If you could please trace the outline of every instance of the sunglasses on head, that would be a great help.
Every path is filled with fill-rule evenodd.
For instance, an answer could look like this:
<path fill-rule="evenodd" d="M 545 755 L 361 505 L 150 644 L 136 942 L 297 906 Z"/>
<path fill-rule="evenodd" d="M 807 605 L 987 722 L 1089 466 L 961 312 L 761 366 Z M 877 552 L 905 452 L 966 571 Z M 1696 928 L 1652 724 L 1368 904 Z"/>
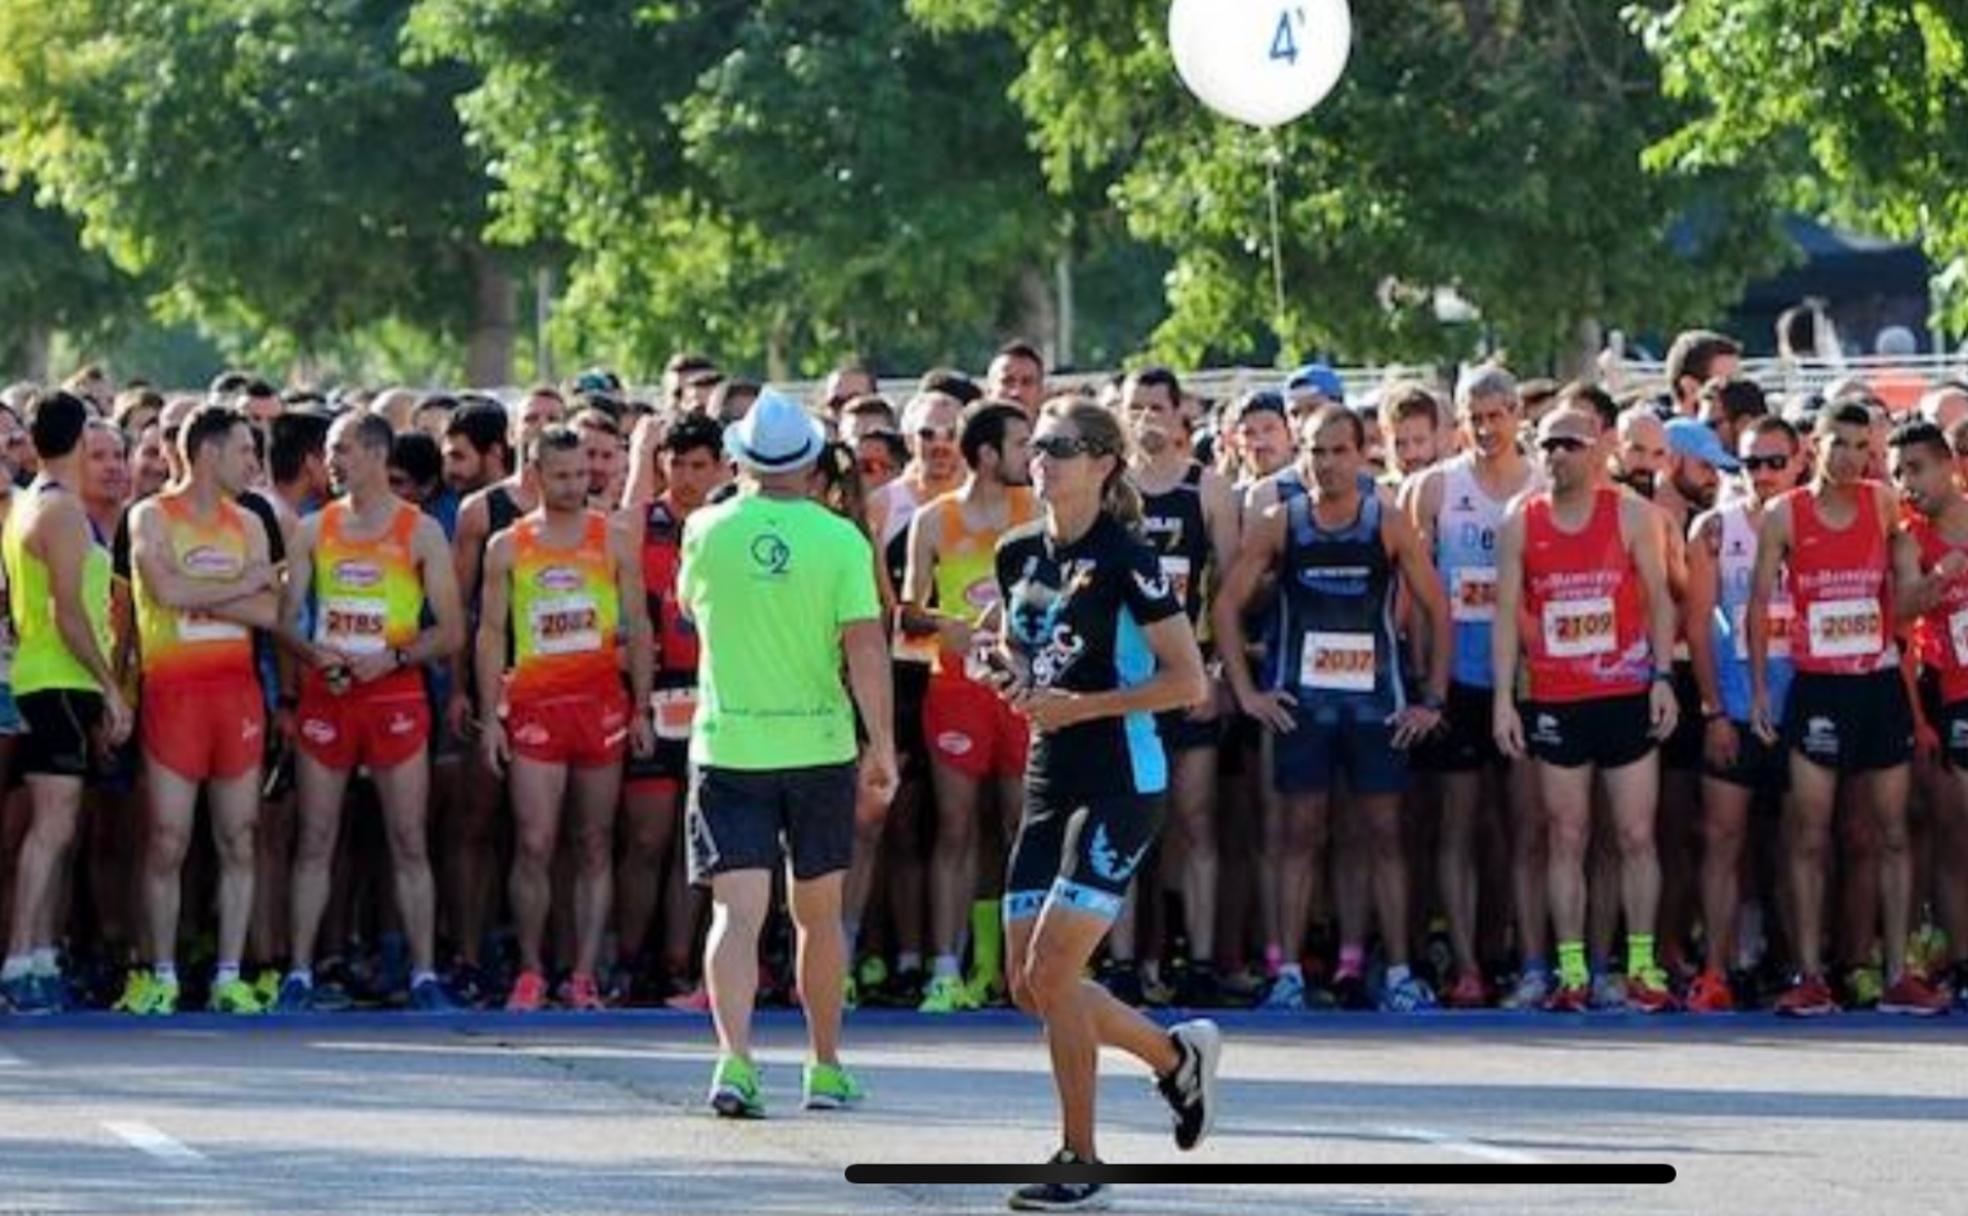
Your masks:
<path fill-rule="evenodd" d="M 1095 453 L 1096 447 L 1084 438 L 1076 436 L 1053 435 L 1034 440 L 1031 445 L 1033 450 L 1046 457 L 1062 460 Z"/>
<path fill-rule="evenodd" d="M 1582 451 L 1589 446 L 1587 441 L 1577 437 L 1560 435 L 1542 439 L 1538 445 L 1541 452 L 1548 453 L 1559 451 L 1574 453 Z"/>
<path fill-rule="evenodd" d="M 1787 455 L 1769 455 L 1767 456 L 1744 456 L 1740 462 L 1745 471 L 1753 473 L 1765 469 L 1776 472 L 1786 471 L 1789 466 L 1791 458 Z"/>

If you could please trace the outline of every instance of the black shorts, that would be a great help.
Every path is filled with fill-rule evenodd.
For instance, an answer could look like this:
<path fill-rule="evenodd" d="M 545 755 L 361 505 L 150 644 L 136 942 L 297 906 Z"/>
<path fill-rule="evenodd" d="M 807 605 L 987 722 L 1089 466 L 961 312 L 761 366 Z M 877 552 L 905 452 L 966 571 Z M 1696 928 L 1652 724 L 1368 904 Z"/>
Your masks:
<path fill-rule="evenodd" d="M 664 783 L 681 789 L 689 779 L 689 751 L 691 714 L 695 704 L 695 686 L 688 683 L 675 683 L 672 675 L 672 682 L 666 686 L 659 684 L 652 696 L 655 743 L 649 758 L 637 758 L 631 750 L 625 762 L 624 784 Z"/>
<path fill-rule="evenodd" d="M 1893 669 L 1859 675 L 1844 675 L 1798 672 L 1791 685 L 1783 731 L 1784 745 L 1816 765 L 1847 775 L 1892 768 L 1910 761 L 1913 748 L 1913 716 L 1899 670 Z"/>
<path fill-rule="evenodd" d="M 1348 790 L 1362 796 L 1405 793 L 1409 784 L 1408 755 L 1393 746 L 1394 727 L 1377 717 L 1361 718 L 1357 713 L 1302 703 L 1290 709 L 1295 721 L 1294 729 L 1274 737 L 1272 775 L 1275 788 L 1281 794 L 1312 794 L 1329 792 L 1344 774 Z"/>
<path fill-rule="evenodd" d="M 1191 718 L 1187 711 L 1175 710 L 1156 715 L 1157 730 L 1165 751 L 1170 753 L 1217 747 L 1222 741 L 1223 723 L 1220 716 L 1198 721 Z"/>
<path fill-rule="evenodd" d="M 1411 762 L 1416 770 L 1443 773 L 1462 773 L 1503 767 L 1505 758 L 1495 743 L 1493 729 L 1494 694 L 1491 689 L 1452 682 L 1445 701 L 1442 729 L 1414 749 Z"/>
<path fill-rule="evenodd" d="M 903 770 L 921 776 L 929 773 L 931 760 L 923 724 L 923 710 L 931 674 L 931 666 L 924 662 L 898 661 L 892 664 L 894 691 L 894 727 L 898 764 Z"/>
<path fill-rule="evenodd" d="M 1074 910 L 1112 920 L 1119 914 L 1131 882 L 1158 840 L 1165 814 L 1166 796 L 1127 793 L 1080 796 L 1055 796 L 1027 787 L 1018 835 L 1010 851 L 1004 901 L 1006 920 L 1036 918 L 1048 898 Z"/>
<path fill-rule="evenodd" d="M 719 874 L 778 868 L 782 855 L 790 859 L 795 880 L 808 881 L 849 869 L 854 846 L 857 765 L 850 763 L 794 769 L 759 771 L 712 768 L 694 769 L 686 817 L 690 882 L 702 885 Z"/>
<path fill-rule="evenodd" d="M 1633 695 L 1560 703 L 1526 703 L 1519 707 L 1529 752 L 1536 760 L 1562 768 L 1593 766 L 1602 770 L 1622 768 L 1646 757 L 1657 745 L 1651 733 L 1651 716 L 1647 692 Z"/>
<path fill-rule="evenodd" d="M 27 732 L 20 741 L 17 764 L 21 773 L 86 778 L 96 772 L 95 738 L 104 716 L 104 698 L 97 692 L 66 689 L 55 689 L 17 695 L 16 701 Z"/>
<path fill-rule="evenodd" d="M 1678 661 L 1673 665 L 1673 685 L 1678 705 L 1677 728 L 1661 746 L 1662 768 L 1685 771 L 1701 771 L 1704 767 L 1705 724 L 1702 717 L 1700 692 L 1690 662 Z"/>
<path fill-rule="evenodd" d="M 1788 752 L 1780 740 L 1774 745 L 1766 743 L 1755 735 L 1748 723 L 1734 722 L 1739 744 L 1735 764 L 1725 769 L 1708 763 L 1704 757 L 1703 772 L 1705 776 L 1730 784 L 1758 791 L 1786 792 L 1789 784 Z"/>

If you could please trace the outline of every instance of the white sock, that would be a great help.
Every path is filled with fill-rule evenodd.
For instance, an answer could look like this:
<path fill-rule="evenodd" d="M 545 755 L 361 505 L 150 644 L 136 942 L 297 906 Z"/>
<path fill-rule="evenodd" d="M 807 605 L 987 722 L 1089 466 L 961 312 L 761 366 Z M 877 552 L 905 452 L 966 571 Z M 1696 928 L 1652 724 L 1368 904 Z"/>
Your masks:
<path fill-rule="evenodd" d="M 1302 983 L 1303 979 L 1302 965 L 1298 963 L 1285 963 L 1280 965 L 1277 976 L 1282 979 L 1287 977 L 1298 980 Z"/>
<path fill-rule="evenodd" d="M 0 981 L 12 981 L 24 978 L 32 973 L 32 961 L 30 955 L 8 955 L 0 966 Z"/>
<path fill-rule="evenodd" d="M 843 933 L 846 958 L 851 962 L 854 958 L 857 950 L 860 925 L 858 920 L 849 920 L 843 922 Z"/>
<path fill-rule="evenodd" d="M 933 977 L 938 978 L 961 978 L 959 958 L 956 954 L 938 954 L 935 958 L 933 964 Z"/>
<path fill-rule="evenodd" d="M 922 968 L 922 955 L 917 952 L 902 951 L 897 954 L 897 968 L 899 972 L 904 973 L 920 972 Z"/>
<path fill-rule="evenodd" d="M 1407 981 L 1410 977 L 1410 968 L 1405 965 L 1391 965 L 1386 969 L 1384 982 L 1386 987 L 1395 987 Z"/>
<path fill-rule="evenodd" d="M 43 947 L 32 950 L 31 963 L 33 973 L 40 976 L 54 976 L 59 974 L 58 955 L 53 947 Z"/>
<path fill-rule="evenodd" d="M 174 962 L 160 962 L 153 965 L 152 972 L 153 979 L 159 983 L 176 984 L 178 981 Z"/>
<path fill-rule="evenodd" d="M 214 987 L 238 981 L 240 977 L 240 965 L 237 961 L 230 963 L 219 963 L 216 967 L 213 983 Z"/>
<path fill-rule="evenodd" d="M 411 984 L 413 988 L 427 981 L 436 981 L 436 976 L 434 971 L 427 969 L 412 972 Z"/>
<path fill-rule="evenodd" d="M 301 981 L 306 987 L 311 988 L 313 981 L 313 972 L 311 967 L 295 967 L 289 971 L 288 979 Z"/>

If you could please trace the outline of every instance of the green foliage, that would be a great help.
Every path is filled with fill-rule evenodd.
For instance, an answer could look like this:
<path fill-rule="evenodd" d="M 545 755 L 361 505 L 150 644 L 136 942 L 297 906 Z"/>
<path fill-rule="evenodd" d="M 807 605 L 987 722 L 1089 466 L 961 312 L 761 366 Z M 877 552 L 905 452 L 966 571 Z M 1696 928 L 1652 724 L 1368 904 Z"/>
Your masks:
<path fill-rule="evenodd" d="M 1693 109 L 1684 125 L 1661 139 L 1649 152 L 1648 164 L 1675 175 L 1705 174 L 1721 168 L 1752 176 L 1762 190 L 1786 203 L 1884 234 L 1923 241 L 1931 258 L 1944 268 L 1945 318 L 1957 332 L 1968 329 L 1968 149 L 1968 10 L 1955 0 L 1689 0 L 1669 7 L 1635 8 L 1631 18 L 1661 62 L 1665 89 Z"/>
<path fill-rule="evenodd" d="M 437 332 L 461 333 L 472 301 L 469 255 L 483 221 L 484 184 L 452 106 L 469 78 L 453 63 L 403 67 L 398 42 L 407 4 L 387 0 L 0 0 L 0 163 L 35 180 L 44 198 L 80 220 L 83 240 L 125 271 L 166 285 L 152 303 L 163 318 L 194 320 L 241 352 L 321 351 L 364 327 L 395 320 Z"/>
<path fill-rule="evenodd" d="M 139 303 L 133 284 L 100 256 L 82 250 L 75 224 L 66 215 L 35 205 L 29 188 L 0 193 L 0 379 L 5 379 L 19 367 L 29 331 L 58 329 L 98 335 L 113 323 L 128 316 Z"/>
<path fill-rule="evenodd" d="M 1272 328 L 1266 157 L 1279 158 L 1288 303 L 1281 334 L 1288 357 L 1323 349 L 1362 359 L 1414 359 L 1467 353 L 1473 335 L 1435 319 L 1430 287 L 1451 284 L 1481 309 L 1487 330 L 1525 366 L 1568 353 L 1585 321 L 1662 328 L 1708 319 L 1781 255 L 1771 212 L 1727 170 L 1664 180 L 1642 170 L 1641 152 L 1679 125 L 1675 108 L 1660 97 L 1655 67 L 1613 0 L 1496 1 L 1382 0 L 1352 5 L 1356 36 L 1346 77 L 1320 110 L 1280 130 L 1276 142 L 1209 113 L 1183 90 L 1166 43 L 1166 0 L 910 0 L 912 11 L 937 28 L 1006 30 L 1026 53 L 1014 93 L 1033 125 L 1050 179 L 1062 189 L 1110 189 L 1136 236 L 1170 250 L 1169 315 L 1154 338 L 1160 354 L 1180 362 L 1249 355 Z M 1698 255 L 1682 261 L 1670 256 L 1670 235 L 1687 216 L 1701 218 Z"/>

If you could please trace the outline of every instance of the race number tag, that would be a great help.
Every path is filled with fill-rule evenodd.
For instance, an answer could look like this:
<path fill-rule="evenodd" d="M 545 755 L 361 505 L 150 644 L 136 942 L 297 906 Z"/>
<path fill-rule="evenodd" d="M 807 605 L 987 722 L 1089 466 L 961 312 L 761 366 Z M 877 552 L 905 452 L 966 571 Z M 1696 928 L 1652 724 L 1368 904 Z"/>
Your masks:
<path fill-rule="evenodd" d="M 1495 567 L 1460 567 L 1453 572 L 1451 587 L 1451 617 L 1457 623 L 1491 623 L 1495 618 L 1497 575 Z"/>
<path fill-rule="evenodd" d="M 249 635 L 244 627 L 235 623 L 218 619 L 202 612 L 191 611 L 179 614 L 177 632 L 180 640 L 187 643 L 224 642 L 244 639 Z"/>
<path fill-rule="evenodd" d="M 1554 658 L 1576 658 L 1613 653 L 1617 647 L 1615 603 L 1609 596 L 1578 599 L 1549 601 L 1543 606 L 1542 623 L 1547 654 Z"/>
<path fill-rule="evenodd" d="M 1191 577 L 1191 563 L 1188 557 L 1177 555 L 1160 555 L 1159 560 L 1161 571 L 1170 584 L 1173 595 L 1177 602 L 1186 605 L 1189 601 L 1189 589 Z"/>
<path fill-rule="evenodd" d="M 1880 604 L 1875 598 L 1815 602 L 1810 607 L 1808 625 L 1809 646 L 1813 658 L 1871 657 L 1881 653 L 1885 646 L 1884 622 Z"/>
<path fill-rule="evenodd" d="M 1948 627 L 1956 665 L 1968 669 L 1968 608 L 1962 608 L 1955 611 L 1949 618 Z"/>
<path fill-rule="evenodd" d="M 536 653 L 544 655 L 560 655 L 598 651 L 602 646 L 598 610 L 594 599 L 586 594 L 538 598 L 532 602 L 529 622 Z"/>
<path fill-rule="evenodd" d="M 1768 657 L 1772 659 L 1789 659 L 1791 652 L 1790 632 L 1794 616 L 1793 605 L 1787 600 L 1776 600 L 1769 604 L 1767 616 L 1769 623 Z M 1747 604 L 1734 608 L 1732 629 L 1735 654 L 1738 661 L 1747 662 L 1749 658 L 1747 620 Z"/>
<path fill-rule="evenodd" d="M 1305 688 L 1335 691 L 1369 693 L 1374 690 L 1376 681 L 1376 644 L 1373 634 L 1355 633 L 1313 633 L 1305 635 L 1301 658 L 1300 684 Z"/>
<path fill-rule="evenodd" d="M 387 602 L 380 598 L 348 597 L 331 597 L 322 602 L 318 638 L 323 643 L 348 655 L 377 654 L 386 650 Z"/>
<path fill-rule="evenodd" d="M 651 696 L 656 738 L 668 741 L 685 741 L 690 737 L 697 705 L 697 691 L 691 688 L 656 690 Z"/>

